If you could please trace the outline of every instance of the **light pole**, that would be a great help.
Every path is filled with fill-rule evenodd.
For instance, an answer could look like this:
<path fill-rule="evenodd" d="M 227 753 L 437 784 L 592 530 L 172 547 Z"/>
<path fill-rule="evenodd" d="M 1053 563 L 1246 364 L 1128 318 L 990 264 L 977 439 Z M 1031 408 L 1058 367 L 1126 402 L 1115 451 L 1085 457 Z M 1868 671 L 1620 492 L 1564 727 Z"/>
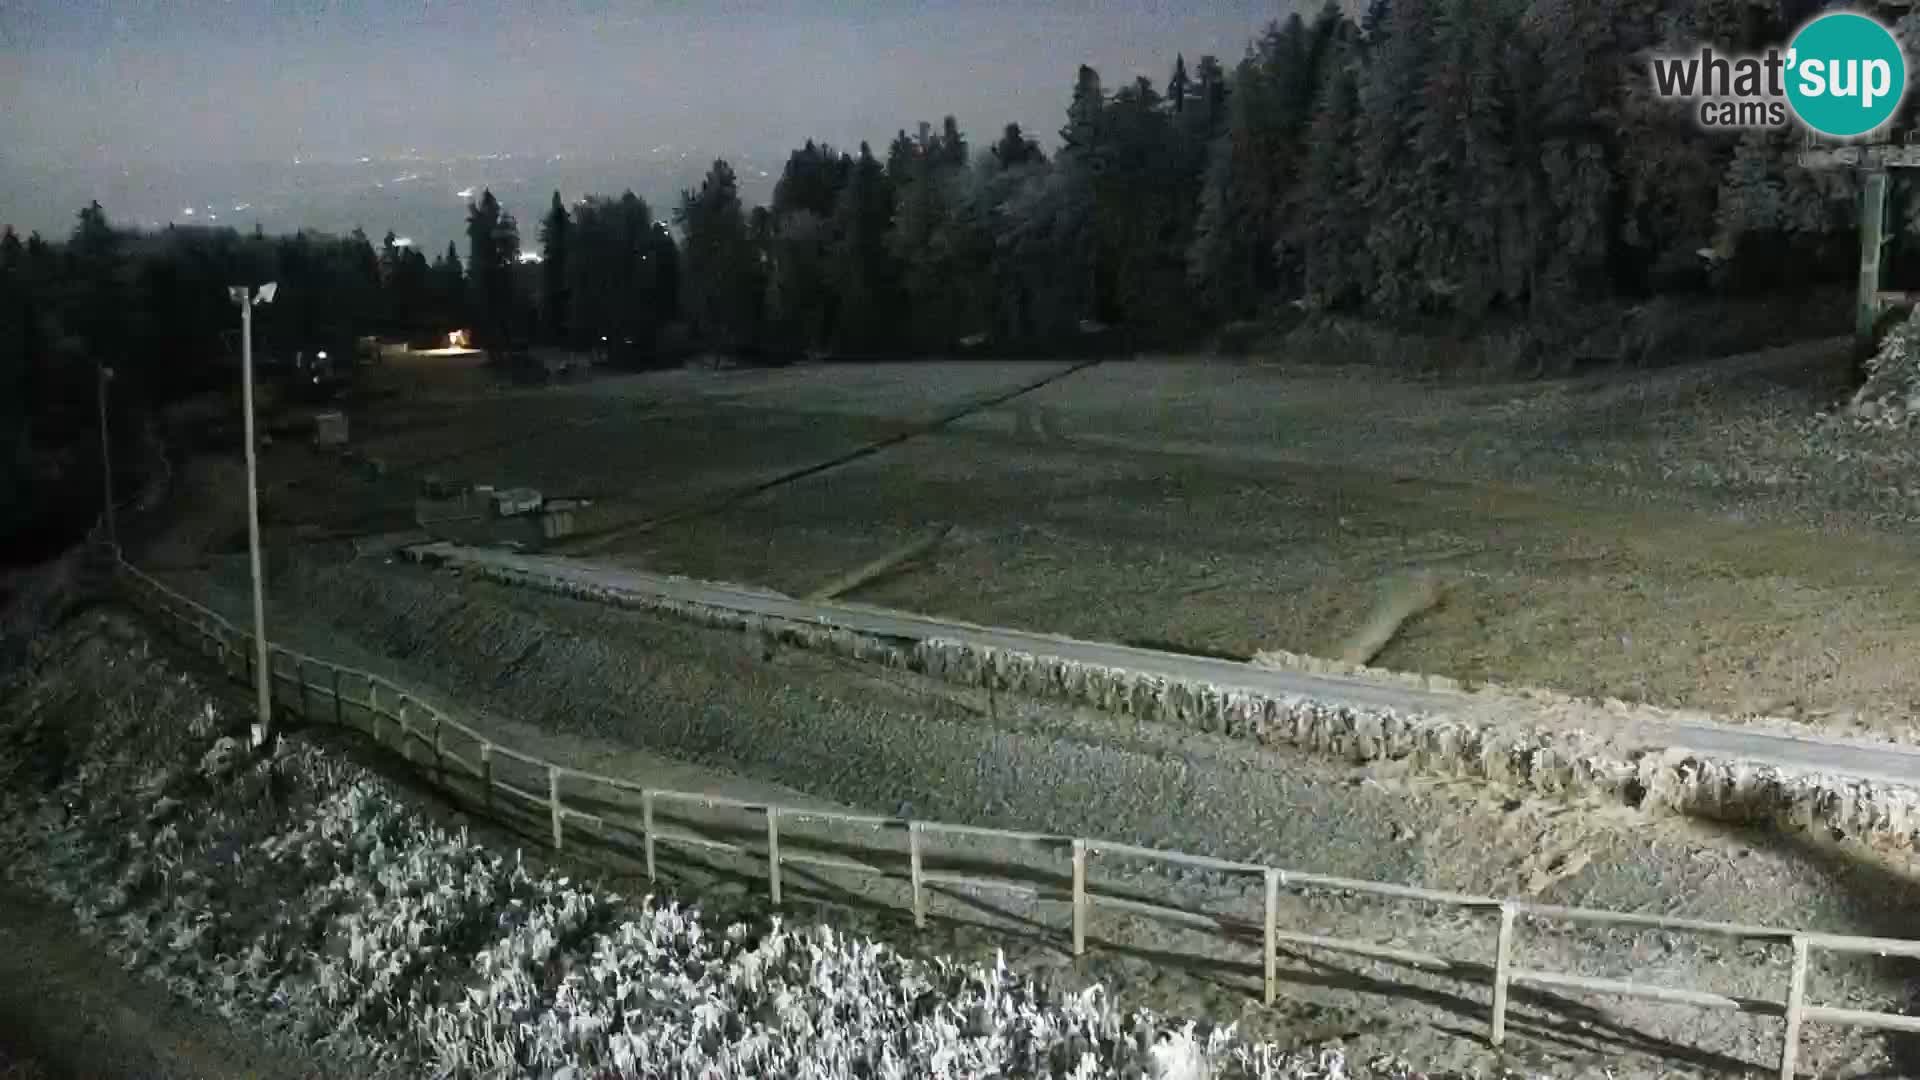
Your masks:
<path fill-rule="evenodd" d="M 253 371 L 251 341 L 252 309 L 258 303 L 270 303 L 274 298 L 276 283 L 261 285 L 256 295 L 247 285 L 230 287 L 230 296 L 242 310 L 243 368 L 242 381 L 251 581 L 254 633 L 254 662 L 258 718 L 252 730 L 252 741 L 255 748 L 263 746 L 269 737 L 271 721 L 271 677 L 269 649 L 265 628 L 257 486 L 256 446 L 253 397 Z"/>
<path fill-rule="evenodd" d="M 113 369 L 100 363 L 97 367 L 97 397 L 102 456 L 104 493 L 104 520 L 109 550 L 117 559 L 119 551 L 115 513 L 107 406 L 107 383 L 113 376 Z"/>

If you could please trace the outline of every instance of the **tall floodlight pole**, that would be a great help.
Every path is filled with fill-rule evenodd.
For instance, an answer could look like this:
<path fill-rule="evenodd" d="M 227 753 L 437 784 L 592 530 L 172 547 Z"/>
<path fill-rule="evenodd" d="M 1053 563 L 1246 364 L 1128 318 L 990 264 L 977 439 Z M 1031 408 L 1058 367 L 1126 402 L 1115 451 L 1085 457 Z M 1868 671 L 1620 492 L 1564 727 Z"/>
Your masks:
<path fill-rule="evenodd" d="M 117 558 L 119 551 L 115 512 L 107 405 L 107 383 L 113 376 L 113 370 L 101 363 L 98 367 L 97 391 L 102 457 L 104 493 L 104 521 L 109 550 Z"/>
<path fill-rule="evenodd" d="M 265 627 L 259 520 L 251 337 L 252 311 L 255 304 L 271 302 L 277 285 L 270 283 L 259 287 L 257 298 L 248 286 L 233 286 L 229 293 L 242 310 L 243 375 L 242 380 L 250 562 L 254 635 L 254 663 L 258 719 L 252 728 L 252 743 L 257 748 L 266 744 L 271 728 L 271 677 L 269 648 Z"/>

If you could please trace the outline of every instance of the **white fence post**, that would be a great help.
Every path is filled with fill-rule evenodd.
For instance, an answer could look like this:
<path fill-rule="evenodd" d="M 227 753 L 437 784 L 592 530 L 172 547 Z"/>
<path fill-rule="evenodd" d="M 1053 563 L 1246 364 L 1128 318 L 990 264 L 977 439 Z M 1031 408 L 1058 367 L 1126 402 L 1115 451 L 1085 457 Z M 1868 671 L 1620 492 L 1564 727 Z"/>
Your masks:
<path fill-rule="evenodd" d="M 642 793 L 642 814 L 644 853 L 646 872 L 650 882 L 657 881 L 654 812 L 654 792 L 646 788 Z"/>
<path fill-rule="evenodd" d="M 1809 962 L 1809 947 L 1804 936 L 1796 934 L 1792 941 L 1793 955 L 1790 982 L 1786 1006 L 1780 1073 L 1782 1080 L 1794 1080 L 1803 1019 L 1805 991 Z"/>
<path fill-rule="evenodd" d="M 1085 840 L 1077 838 L 1073 840 L 1072 861 L 1073 890 L 1072 901 L 1072 953 L 1076 958 L 1084 955 L 1087 914 L 1086 877 L 1087 865 L 1087 845 Z"/>
<path fill-rule="evenodd" d="M 1495 962 L 1490 1043 L 1497 1048 L 1503 1044 L 1505 1036 L 1508 989 L 1512 942 L 1516 911 L 1511 903 L 1502 903 Z"/>
<path fill-rule="evenodd" d="M 563 849 L 563 811 L 560 799 L 560 789 L 561 771 L 558 766 L 548 765 L 548 790 L 552 840 L 554 849 L 558 851 Z"/>
<path fill-rule="evenodd" d="M 482 741 L 480 748 L 480 766 L 484 805 L 490 814 L 494 809 L 493 748 L 492 743 Z"/>
<path fill-rule="evenodd" d="M 412 729 L 409 717 L 410 698 L 402 693 L 397 700 L 396 717 L 400 733 L 398 748 L 404 760 L 410 765 L 415 761 L 412 749 Z"/>
<path fill-rule="evenodd" d="M 924 930 L 926 918 L 926 908 L 923 873 L 923 859 L 921 847 L 921 828 L 919 822 L 908 822 L 909 838 L 910 873 L 912 892 L 912 908 L 915 928 Z"/>
<path fill-rule="evenodd" d="M 1271 1006 L 1277 998 L 1277 938 L 1278 896 L 1282 872 L 1272 867 L 1264 870 L 1265 882 L 1263 967 L 1264 977 L 1263 995 L 1265 1004 Z"/>
<path fill-rule="evenodd" d="M 766 819 L 769 873 L 770 901 L 777 907 L 782 901 L 781 865 L 777 820 L 777 810 L 770 805 L 766 809 Z"/>

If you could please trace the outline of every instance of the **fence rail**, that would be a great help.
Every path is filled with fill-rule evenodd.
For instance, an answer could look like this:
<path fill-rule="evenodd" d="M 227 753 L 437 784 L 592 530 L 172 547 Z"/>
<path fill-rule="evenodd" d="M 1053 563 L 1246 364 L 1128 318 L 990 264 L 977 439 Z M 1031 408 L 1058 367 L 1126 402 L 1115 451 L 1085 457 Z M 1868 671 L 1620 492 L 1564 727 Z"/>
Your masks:
<path fill-rule="evenodd" d="M 902 880 L 909 886 L 914 924 L 924 928 L 931 887 L 943 884 L 1040 896 L 1044 888 L 1009 876 L 928 869 L 927 840 L 933 836 L 963 837 L 1065 854 L 1069 860 L 1072 952 L 1083 956 L 1091 913 L 1098 908 L 1231 933 L 1252 929 L 1250 923 L 1093 889 L 1088 876 L 1091 859 L 1102 855 L 1262 879 L 1264 901 L 1258 927 L 1262 953 L 1263 1000 L 1271 1005 L 1277 997 L 1277 955 L 1282 942 L 1455 973 L 1491 972 L 1490 1043 L 1504 1043 L 1510 990 L 1516 985 L 1783 1017 L 1782 1078 L 1795 1076 L 1801 1030 L 1807 1022 L 1920 1034 L 1920 1016 L 1825 1007 L 1805 1001 L 1812 952 L 1920 958 L 1920 941 L 1840 935 L 1541 904 L 1337 877 L 1101 840 L 798 807 L 653 787 L 642 782 L 575 769 L 505 746 L 380 676 L 270 644 L 268 654 L 274 704 L 303 719 L 357 729 L 350 714 L 364 715 L 368 734 L 447 789 L 450 763 L 477 782 L 485 807 L 496 810 L 496 794 L 504 794 L 545 816 L 551 847 L 564 849 L 570 822 L 637 835 L 649 880 L 658 880 L 657 847 L 662 844 L 764 858 L 770 900 L 782 902 L 782 866 L 808 865 Z M 1511 959 L 1520 919 L 1633 928 L 1726 937 L 1792 948 L 1791 972 L 1780 1000 L 1745 998 L 1688 989 L 1515 967 Z M 1282 888 L 1311 889 L 1433 904 L 1498 915 L 1490 962 L 1467 962 L 1363 940 L 1293 931 L 1280 927 L 1278 898 Z M 253 676 L 252 636 L 211 610 L 167 588 L 113 553 L 117 581 L 236 679 Z M 907 837 L 905 851 L 868 843 L 862 854 L 904 857 L 904 868 L 838 854 L 782 848 L 782 823 L 833 823 Z M 658 822 L 664 807 L 730 811 L 762 819 L 763 847 Z M 639 796 L 637 821 L 626 806 L 602 801 L 600 813 L 582 809 L 581 787 L 597 787 Z M 539 791 L 501 778 L 503 760 L 538 777 Z M 989 858 L 998 871 L 1021 865 L 995 856 Z M 449 746 L 449 735 L 467 741 L 468 754 Z"/>

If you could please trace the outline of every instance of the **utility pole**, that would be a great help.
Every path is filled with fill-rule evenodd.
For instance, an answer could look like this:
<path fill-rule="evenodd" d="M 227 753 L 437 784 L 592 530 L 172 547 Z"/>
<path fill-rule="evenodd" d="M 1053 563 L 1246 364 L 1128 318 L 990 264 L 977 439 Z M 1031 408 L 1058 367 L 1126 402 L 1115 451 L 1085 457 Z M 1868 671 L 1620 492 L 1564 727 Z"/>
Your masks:
<path fill-rule="evenodd" d="M 1883 168 L 1873 168 L 1865 177 L 1860 229 L 1861 253 L 1858 280 L 1855 334 L 1862 348 L 1872 349 L 1874 331 L 1880 310 L 1879 299 L 1880 272 L 1884 244 L 1884 218 L 1888 185 L 1888 172 Z"/>
<path fill-rule="evenodd" d="M 117 559 L 119 554 L 112 475 L 112 467 L 107 406 L 107 383 L 113 376 L 113 370 L 103 364 L 97 364 L 97 398 L 102 458 L 104 494 L 104 521 L 109 550 Z"/>
<path fill-rule="evenodd" d="M 242 379 L 250 561 L 254 634 L 254 663 L 258 719 L 252 729 L 252 742 L 256 749 L 266 744 L 271 730 L 271 679 L 269 643 L 266 636 L 258 506 L 257 461 L 254 410 L 252 346 L 252 313 L 255 303 L 272 302 L 276 287 L 271 283 L 260 287 L 257 300 L 248 286 L 233 286 L 229 295 L 240 305 L 242 313 L 243 375 Z"/>

